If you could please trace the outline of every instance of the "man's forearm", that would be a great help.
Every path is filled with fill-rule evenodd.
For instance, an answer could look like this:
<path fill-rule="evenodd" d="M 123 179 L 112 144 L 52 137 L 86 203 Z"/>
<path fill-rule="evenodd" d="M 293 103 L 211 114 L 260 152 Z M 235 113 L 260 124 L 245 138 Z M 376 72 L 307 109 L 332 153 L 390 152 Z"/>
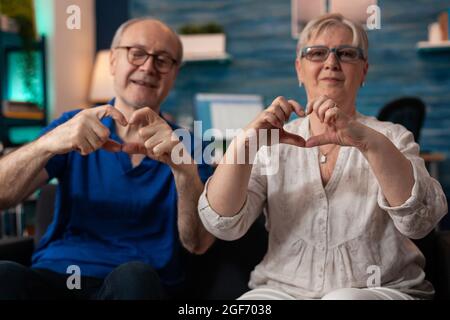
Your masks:
<path fill-rule="evenodd" d="M 16 150 L 0 159 L 0 208 L 8 208 L 18 203 L 26 196 L 32 182 L 43 169 L 48 161 L 53 156 L 43 148 L 41 139 L 39 139 Z"/>
<path fill-rule="evenodd" d="M 198 175 L 197 165 L 193 164 L 184 167 L 182 170 L 173 170 L 178 196 L 178 226 L 181 242 L 186 249 L 192 253 L 201 254 L 205 252 L 211 245 L 214 241 L 215 238 L 204 228 L 197 211 L 198 200 L 203 190 L 204 186 Z"/>

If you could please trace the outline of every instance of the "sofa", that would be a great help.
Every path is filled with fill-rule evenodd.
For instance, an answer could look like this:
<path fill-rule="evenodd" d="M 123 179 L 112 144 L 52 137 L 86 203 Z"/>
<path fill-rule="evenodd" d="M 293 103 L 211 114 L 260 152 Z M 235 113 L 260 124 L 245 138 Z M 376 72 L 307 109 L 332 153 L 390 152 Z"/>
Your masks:
<path fill-rule="evenodd" d="M 249 289 L 247 285 L 250 273 L 253 269 L 262 259 L 267 249 L 268 239 L 268 234 L 265 229 L 263 214 L 259 219 L 254 223 L 245 236 L 235 241 L 230 242 L 217 240 L 205 255 L 195 256 L 185 253 L 187 264 L 187 284 L 189 295 L 186 299 L 235 299 Z M 425 255 L 427 262 L 425 270 L 428 279 L 434 286 L 436 291 L 435 300 L 450 299 L 450 231 L 440 231 L 434 230 L 424 238 L 413 241 Z M 48 185 L 42 189 L 41 194 L 36 206 L 36 223 L 35 236 L 31 238 L 12 239 L 0 242 L 0 260 L 9 260 L 18 262 L 25 265 L 29 265 L 33 248 L 45 231 L 52 218 L 56 186 Z"/>

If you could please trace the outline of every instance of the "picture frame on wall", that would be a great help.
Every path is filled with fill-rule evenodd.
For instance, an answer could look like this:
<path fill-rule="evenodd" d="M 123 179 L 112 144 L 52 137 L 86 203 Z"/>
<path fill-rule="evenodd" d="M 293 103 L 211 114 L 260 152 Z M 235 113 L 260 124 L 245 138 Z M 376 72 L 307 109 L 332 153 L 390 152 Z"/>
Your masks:
<path fill-rule="evenodd" d="M 365 24 L 369 15 L 367 11 L 368 7 L 373 5 L 377 5 L 377 0 L 359 0 L 355 1 L 341 0 L 291 0 L 291 31 L 293 39 L 298 39 L 301 32 L 308 22 L 326 13 L 340 13 L 345 17 L 358 23 Z"/>
<path fill-rule="evenodd" d="M 314 19 L 327 12 L 327 0 L 291 0 L 291 31 L 293 39 L 298 39 L 301 32 L 308 22 Z"/>

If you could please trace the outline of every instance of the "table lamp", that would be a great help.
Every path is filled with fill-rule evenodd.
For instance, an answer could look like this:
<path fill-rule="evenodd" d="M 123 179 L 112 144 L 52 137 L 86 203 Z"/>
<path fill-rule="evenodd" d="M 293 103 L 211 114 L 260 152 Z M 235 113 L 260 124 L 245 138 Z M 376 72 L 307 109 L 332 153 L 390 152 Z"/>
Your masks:
<path fill-rule="evenodd" d="M 115 96 L 113 81 L 113 77 L 110 73 L 109 66 L 109 50 L 102 50 L 97 53 L 93 70 L 91 81 L 91 85 L 90 89 L 89 100 L 93 103 L 101 104 L 106 103 L 113 97 Z"/>

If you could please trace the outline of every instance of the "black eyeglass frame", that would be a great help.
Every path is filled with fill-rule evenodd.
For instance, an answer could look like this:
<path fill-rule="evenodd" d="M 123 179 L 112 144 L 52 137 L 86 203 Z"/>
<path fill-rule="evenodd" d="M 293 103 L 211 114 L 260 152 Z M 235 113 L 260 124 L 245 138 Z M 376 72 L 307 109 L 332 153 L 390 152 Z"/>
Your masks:
<path fill-rule="evenodd" d="M 301 49 L 300 59 L 304 57 L 308 60 L 314 62 L 322 62 L 326 60 L 331 52 L 333 52 L 338 60 L 341 62 L 351 62 L 359 60 L 357 59 L 365 60 L 366 60 L 363 49 L 359 47 L 344 45 L 332 48 L 326 47 L 327 46 L 322 46 L 318 45 L 320 46 L 308 46 Z M 345 49 L 347 48 L 356 49 L 358 53 L 358 56 L 356 60 L 342 61 L 337 53 L 337 50 L 341 49 Z M 307 58 L 306 57 L 307 54 L 310 49 L 314 49 L 316 48 L 320 48 L 327 49 L 327 53 L 326 57 L 322 60 L 315 61 Z"/>
<path fill-rule="evenodd" d="M 149 57 L 153 57 L 154 61 L 158 59 L 158 57 L 164 56 L 165 57 L 169 58 L 172 62 L 173 63 L 167 71 L 163 71 L 163 72 L 160 71 L 160 67 L 158 67 L 156 63 L 153 62 L 154 66 L 158 72 L 162 73 L 160 74 L 165 74 L 169 72 L 175 66 L 179 65 L 179 62 L 168 54 L 158 53 L 148 53 L 147 51 L 140 47 L 132 46 L 118 46 L 113 49 L 126 49 L 127 51 L 127 61 L 131 64 L 135 66 L 141 66 L 146 63 L 149 58 Z M 146 55 L 146 57 L 142 63 L 138 64 L 131 62 L 129 56 L 130 49 L 138 49 L 143 51 Z"/>

